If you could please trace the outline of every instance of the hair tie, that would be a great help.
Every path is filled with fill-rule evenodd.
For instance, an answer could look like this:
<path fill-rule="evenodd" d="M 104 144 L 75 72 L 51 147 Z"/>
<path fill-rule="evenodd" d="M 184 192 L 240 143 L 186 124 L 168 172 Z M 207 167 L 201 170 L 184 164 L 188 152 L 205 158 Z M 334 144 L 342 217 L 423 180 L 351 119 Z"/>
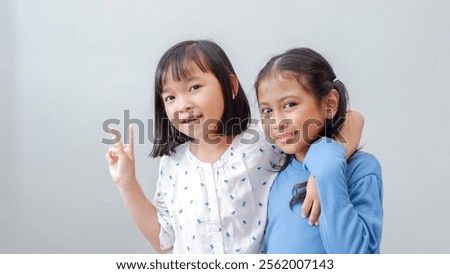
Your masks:
<path fill-rule="evenodd" d="M 339 80 L 336 76 L 332 81 L 334 83 L 338 81 Z"/>

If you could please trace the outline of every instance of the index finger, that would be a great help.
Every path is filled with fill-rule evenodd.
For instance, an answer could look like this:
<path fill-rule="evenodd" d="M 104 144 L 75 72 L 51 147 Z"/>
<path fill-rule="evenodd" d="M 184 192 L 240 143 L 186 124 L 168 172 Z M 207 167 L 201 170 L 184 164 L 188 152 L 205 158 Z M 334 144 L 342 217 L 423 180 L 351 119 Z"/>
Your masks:
<path fill-rule="evenodd" d="M 134 134 L 133 127 L 130 125 L 128 129 L 128 147 L 130 151 L 130 153 L 134 154 Z"/>

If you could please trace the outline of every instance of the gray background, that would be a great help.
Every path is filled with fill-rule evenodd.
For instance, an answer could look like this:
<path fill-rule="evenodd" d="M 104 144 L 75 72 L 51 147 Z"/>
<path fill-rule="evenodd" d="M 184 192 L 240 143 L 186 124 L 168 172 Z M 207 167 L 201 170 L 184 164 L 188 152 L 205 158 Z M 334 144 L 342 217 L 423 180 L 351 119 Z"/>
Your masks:
<path fill-rule="evenodd" d="M 108 147 L 100 142 L 109 136 L 102 129 L 103 122 L 111 117 L 124 121 L 124 110 L 130 110 L 130 117 L 146 121 L 153 116 L 152 103 L 153 76 L 159 56 L 174 43 L 187 39 L 210 38 L 219 43 L 228 54 L 254 107 L 256 106 L 252 84 L 258 70 L 274 54 L 292 47 L 307 46 L 321 52 L 332 64 L 340 79 L 347 85 L 353 107 L 365 115 L 366 123 L 362 141 L 364 148 L 377 156 L 383 166 L 385 218 L 382 253 L 450 253 L 450 204 L 449 200 L 450 156 L 449 128 L 446 116 L 449 112 L 450 62 L 450 1 L 333 1 L 200 1 L 96 0 L 50 1 L 0 0 L 0 115 L 1 119 L 0 182 L 0 253 L 152 253 L 152 249 L 134 225 L 110 177 L 104 156 Z M 137 175 L 148 197 L 153 196 L 158 160 L 147 158 L 151 145 L 146 137 L 145 143 L 136 147 Z"/>

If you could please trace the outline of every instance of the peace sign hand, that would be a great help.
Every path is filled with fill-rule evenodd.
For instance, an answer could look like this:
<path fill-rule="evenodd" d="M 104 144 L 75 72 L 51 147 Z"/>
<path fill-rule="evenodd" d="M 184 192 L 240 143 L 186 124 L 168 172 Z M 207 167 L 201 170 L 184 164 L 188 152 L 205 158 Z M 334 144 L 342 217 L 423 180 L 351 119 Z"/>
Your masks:
<path fill-rule="evenodd" d="M 110 129 L 111 134 L 116 144 L 110 146 L 105 156 L 107 160 L 109 167 L 110 173 L 113 180 L 119 188 L 126 187 L 128 183 L 132 182 L 136 180 L 135 173 L 134 145 L 134 144 L 133 129 L 130 125 L 129 132 L 128 145 L 124 146 L 121 141 L 117 137 L 119 135 L 116 129 Z"/>

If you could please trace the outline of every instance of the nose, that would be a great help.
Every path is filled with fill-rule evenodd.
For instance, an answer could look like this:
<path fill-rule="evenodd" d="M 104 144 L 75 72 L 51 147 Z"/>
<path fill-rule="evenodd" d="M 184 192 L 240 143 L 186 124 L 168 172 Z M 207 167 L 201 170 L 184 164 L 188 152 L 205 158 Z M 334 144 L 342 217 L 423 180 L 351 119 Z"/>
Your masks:
<path fill-rule="evenodd" d="M 275 112 L 277 111 L 273 111 L 273 112 L 270 119 L 271 121 L 271 126 L 273 130 L 279 131 L 284 130 L 289 123 L 289 121 L 280 113 Z"/>
<path fill-rule="evenodd" d="M 188 96 L 180 96 L 178 99 L 178 109 L 177 109 L 179 113 L 187 113 L 193 110 L 193 105 L 191 101 L 186 97 Z"/>
<path fill-rule="evenodd" d="M 288 120 L 283 118 L 284 119 L 279 120 L 275 120 L 275 122 L 272 128 L 277 131 L 280 132 L 281 132 L 288 126 L 289 122 Z"/>

